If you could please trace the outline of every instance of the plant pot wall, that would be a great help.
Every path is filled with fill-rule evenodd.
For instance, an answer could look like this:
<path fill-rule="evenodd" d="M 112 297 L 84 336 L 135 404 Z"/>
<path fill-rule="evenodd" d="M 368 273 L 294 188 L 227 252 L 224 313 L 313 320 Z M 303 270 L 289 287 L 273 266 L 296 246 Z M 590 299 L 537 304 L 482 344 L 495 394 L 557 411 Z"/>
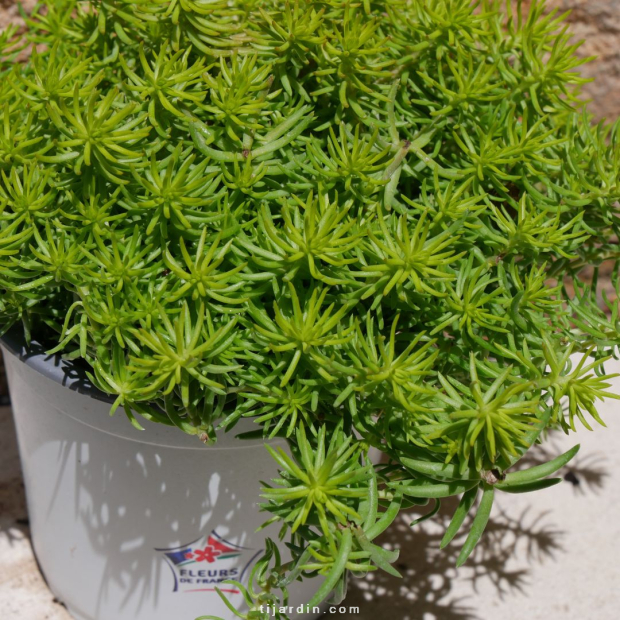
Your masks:
<path fill-rule="evenodd" d="M 277 530 L 254 531 L 267 517 L 256 507 L 261 480 L 268 480 L 276 474 L 276 467 L 261 441 L 241 441 L 223 434 L 216 446 L 209 447 L 175 429 L 147 423 L 144 433 L 132 428 L 122 413 L 110 418 L 108 403 L 78 392 L 89 389 L 75 374 L 36 355 L 26 363 L 4 350 L 24 475 L 35 553 L 51 589 L 77 620 L 192 620 L 207 613 L 233 619 L 213 588 L 226 577 L 245 581 L 264 544 L 266 534 L 277 540 Z M 291 587 L 291 606 L 309 600 L 320 583 L 315 579 Z M 242 605 L 242 595 L 230 591 L 233 603 Z M 236 590 L 230 585 L 220 586 L 227 590 Z"/>

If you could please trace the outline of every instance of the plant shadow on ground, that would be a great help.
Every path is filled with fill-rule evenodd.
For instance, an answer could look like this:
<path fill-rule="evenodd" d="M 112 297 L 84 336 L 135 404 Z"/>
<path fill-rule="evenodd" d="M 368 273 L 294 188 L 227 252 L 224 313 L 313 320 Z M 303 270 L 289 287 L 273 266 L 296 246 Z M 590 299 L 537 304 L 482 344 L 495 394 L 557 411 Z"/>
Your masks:
<path fill-rule="evenodd" d="M 499 598 L 520 593 L 527 596 L 530 567 L 537 563 L 557 561 L 564 551 L 562 540 L 565 533 L 553 523 L 554 515 L 547 511 L 537 511 L 530 505 L 514 515 L 503 509 L 501 503 L 497 501 L 482 539 L 468 562 L 457 572 L 456 561 L 471 524 L 472 512 L 461 530 L 462 534 L 444 549 L 440 549 L 440 542 L 458 504 L 456 497 L 443 500 L 440 511 L 432 519 L 411 527 L 410 523 L 430 510 L 433 504 L 403 513 L 400 518 L 378 541 L 386 547 L 400 549 L 400 557 L 395 566 L 402 575 L 402 580 L 379 571 L 349 581 L 347 597 L 341 604 L 348 611 L 327 613 L 322 617 L 331 620 L 363 620 L 381 618 L 387 614 L 395 620 L 478 620 L 476 597 L 479 586 L 491 584 Z M 583 497 L 601 492 L 605 481 L 605 457 L 600 453 L 577 456 L 560 474 L 573 488 L 574 493 Z M 538 446 L 520 462 L 524 468 L 547 462 L 562 452 L 551 435 L 545 447 Z M 456 594 L 453 588 L 457 574 L 461 584 Z"/>

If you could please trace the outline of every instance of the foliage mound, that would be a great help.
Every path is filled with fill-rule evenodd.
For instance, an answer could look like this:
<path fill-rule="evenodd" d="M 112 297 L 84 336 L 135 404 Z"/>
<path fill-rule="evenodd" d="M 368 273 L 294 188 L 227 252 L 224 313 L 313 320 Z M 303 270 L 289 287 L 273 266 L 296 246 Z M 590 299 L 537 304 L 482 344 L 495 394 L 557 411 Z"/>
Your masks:
<path fill-rule="evenodd" d="M 262 490 L 263 508 L 290 539 L 291 561 L 283 561 L 271 541 L 245 593 L 250 609 L 286 601 L 286 587 L 296 578 L 320 574 L 325 581 L 310 604 L 344 595 L 347 573 L 381 569 L 393 573 L 396 556 L 372 542 L 404 508 L 434 501 L 433 515 L 442 497 L 464 494 L 442 544 L 448 544 L 481 498 L 458 564 L 470 555 L 487 522 L 495 493 L 537 490 L 560 480 L 548 478 L 573 456 L 575 449 L 548 464 L 515 473 L 510 469 L 548 428 L 576 429 L 600 420 L 594 403 L 609 393 L 603 364 L 619 345 L 618 301 L 602 296 L 608 311 L 599 309 L 598 264 L 613 259 L 616 291 L 620 151 L 617 124 L 593 124 L 579 97 L 579 60 L 560 17 L 533 1 L 528 15 L 492 0 L 472 6 L 469 0 L 290 0 L 44 0 L 27 19 L 24 35 L 11 28 L 1 36 L 0 219 L 0 329 L 21 324 L 27 335 L 89 365 L 93 382 L 140 428 L 142 418 L 177 426 L 208 443 L 246 417 L 254 421 L 260 437 L 287 436 L 294 456 L 269 448 L 282 473 Z M 385 465 L 372 465 L 366 454 L 371 445 L 390 457 Z M 580 283 L 578 273 L 594 266 L 591 283 Z"/>

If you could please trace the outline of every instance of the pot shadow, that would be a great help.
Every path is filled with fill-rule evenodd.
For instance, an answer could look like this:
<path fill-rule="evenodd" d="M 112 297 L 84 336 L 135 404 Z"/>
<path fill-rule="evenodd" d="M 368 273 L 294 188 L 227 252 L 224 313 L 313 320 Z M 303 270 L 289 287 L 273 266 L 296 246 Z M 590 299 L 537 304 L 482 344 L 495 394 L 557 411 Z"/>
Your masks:
<path fill-rule="evenodd" d="M 400 620 L 480 620 L 476 610 L 476 596 L 480 588 L 491 589 L 500 599 L 517 594 L 527 595 L 530 566 L 556 560 L 564 551 L 562 540 L 565 533 L 554 524 L 552 512 L 536 510 L 529 505 L 516 515 L 504 510 L 500 502 L 496 502 L 483 536 L 467 563 L 457 571 L 456 562 L 473 517 L 471 512 L 454 541 L 441 550 L 440 543 L 458 504 L 458 498 L 442 500 L 441 510 L 432 519 L 411 527 L 410 523 L 430 510 L 431 506 L 403 511 L 397 520 L 376 542 L 390 549 L 400 549 L 400 557 L 395 566 L 403 578 L 394 577 L 382 571 L 371 572 L 362 577 L 350 579 L 346 599 L 339 605 L 347 610 L 328 612 L 323 617 L 327 620 L 368 620 L 389 614 Z M 583 456 L 579 454 L 559 474 L 571 483 L 574 494 L 584 496 L 600 493 L 604 485 L 606 457 L 600 452 Z M 537 446 L 520 462 L 523 468 L 547 462 L 562 452 L 552 434 L 545 447 Z M 454 587 L 458 576 L 459 588 Z"/>

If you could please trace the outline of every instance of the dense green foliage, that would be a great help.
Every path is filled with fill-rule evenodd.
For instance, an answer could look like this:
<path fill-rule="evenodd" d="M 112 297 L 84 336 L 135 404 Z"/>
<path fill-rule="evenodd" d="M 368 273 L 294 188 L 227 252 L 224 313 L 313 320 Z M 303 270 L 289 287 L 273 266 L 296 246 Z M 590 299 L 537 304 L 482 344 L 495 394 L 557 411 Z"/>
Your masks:
<path fill-rule="evenodd" d="M 347 571 L 389 570 L 396 556 L 372 542 L 405 507 L 464 493 L 444 543 L 451 540 L 480 496 L 480 506 L 458 563 L 463 563 L 480 537 L 497 491 L 523 492 L 555 484 L 546 478 L 573 456 L 574 450 L 541 469 L 506 474 L 549 425 L 568 431 L 598 418 L 594 402 L 608 393 L 602 364 L 620 343 L 619 302 L 605 298 L 607 314 L 597 306 L 597 279 L 582 285 L 576 276 L 585 268 L 617 257 L 620 144 L 618 125 L 593 125 L 578 96 L 580 63 L 559 18 L 534 1 L 527 17 L 491 0 L 471 6 L 469 0 L 290 0 L 45 0 L 27 20 L 25 39 L 10 30 L 1 37 L 0 218 L 0 329 L 22 324 L 27 335 L 90 365 L 95 385 L 114 396 L 136 427 L 142 417 L 176 426 L 209 442 L 247 416 L 264 437 L 288 436 L 294 456 L 271 450 L 282 474 L 263 490 L 264 508 L 291 538 L 292 561 L 283 564 L 271 543 L 247 594 L 249 606 L 275 602 L 294 578 L 321 573 L 326 580 L 312 602 L 344 593 Z M 390 456 L 389 464 L 374 467 L 365 456 L 370 445 Z M 15 61 L 29 43 L 37 44 L 28 61 Z"/>

